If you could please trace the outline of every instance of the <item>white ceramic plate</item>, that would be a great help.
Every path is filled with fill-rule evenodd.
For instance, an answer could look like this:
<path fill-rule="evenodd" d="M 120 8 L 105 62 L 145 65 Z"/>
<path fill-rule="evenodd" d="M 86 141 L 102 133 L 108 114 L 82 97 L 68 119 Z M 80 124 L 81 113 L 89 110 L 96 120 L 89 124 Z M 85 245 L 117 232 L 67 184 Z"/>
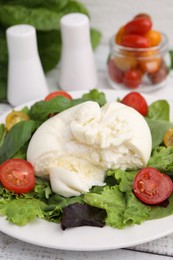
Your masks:
<path fill-rule="evenodd" d="M 173 232 L 173 215 L 161 219 L 143 222 L 141 225 L 136 225 L 120 230 L 113 228 L 107 226 L 103 228 L 91 227 L 81 227 L 69 229 L 62 231 L 59 224 L 52 223 L 39 219 L 23 227 L 19 227 L 6 221 L 5 217 L 0 217 L 0 231 L 4 233 L 13 237 L 29 243 L 45 247 L 67 250 L 85 251 L 104 250 L 122 248 L 132 246 L 143 243 L 148 242 L 153 240 L 167 235 Z M 108 90 L 100 89 L 105 93 L 108 101 L 116 100 L 119 97 L 123 97 L 128 91 Z M 71 94 L 74 98 L 79 97 L 84 93 L 88 91 L 78 91 L 76 92 L 71 92 Z M 152 97 L 145 95 L 146 98 L 149 104 L 150 103 L 159 98 L 156 97 Z M 0 117 L 0 122 L 4 121 L 5 115 Z M 30 105 L 34 102 L 31 102 L 17 108 L 18 109 L 26 105 Z"/>

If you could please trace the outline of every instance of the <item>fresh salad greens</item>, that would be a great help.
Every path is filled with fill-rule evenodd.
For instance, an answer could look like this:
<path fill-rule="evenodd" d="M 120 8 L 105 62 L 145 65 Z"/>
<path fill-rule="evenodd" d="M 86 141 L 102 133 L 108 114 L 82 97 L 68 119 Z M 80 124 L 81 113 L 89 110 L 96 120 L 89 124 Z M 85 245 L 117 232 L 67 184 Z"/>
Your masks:
<path fill-rule="evenodd" d="M 7 80 L 7 76 L 8 56 L 6 38 L 5 32 L 8 27 L 18 24 L 30 24 L 36 28 L 37 34 L 38 49 L 41 60 L 45 73 L 49 71 L 55 67 L 60 59 L 61 49 L 60 18 L 66 14 L 70 13 L 77 12 L 85 14 L 89 17 L 90 16 L 89 12 L 83 3 L 79 1 L 67 0 L 29 0 L 31 1 L 23 0 L 0 0 L 0 66 L 0 100 L 6 100 Z M 91 41 L 94 49 L 99 43 L 101 38 L 101 33 L 95 29 L 91 27 Z"/>
<path fill-rule="evenodd" d="M 0 214 L 6 216 L 9 221 L 20 226 L 24 225 L 38 217 L 56 223 L 61 223 L 62 229 L 70 227 L 85 225 L 94 225 L 100 227 L 107 225 L 120 229 L 124 228 L 129 225 L 140 224 L 144 221 L 164 217 L 173 214 L 173 193 L 169 198 L 166 204 L 162 204 L 151 206 L 142 203 L 134 194 L 132 189 L 134 179 L 138 171 L 126 170 L 127 171 L 109 169 L 106 174 L 105 186 L 101 187 L 92 187 L 90 192 L 76 197 L 66 198 L 54 193 L 51 189 L 49 181 L 41 178 L 37 178 L 34 190 L 25 194 L 16 194 L 7 190 L 2 186 L 0 186 Z M 1 123 L 0 128 L 1 145 L 0 148 L 0 163 L 10 158 L 16 157 L 25 158 L 28 143 L 32 135 L 39 125 L 49 118 L 49 114 L 59 112 L 87 100 L 93 100 L 97 102 L 102 106 L 106 103 L 106 97 L 104 93 L 95 89 L 85 94 L 79 99 L 68 100 L 59 96 L 49 101 L 40 101 L 34 104 L 29 108 L 23 108 L 30 117 L 30 121 L 25 121 L 18 123 L 12 127 L 8 133 L 4 133 L 5 126 Z M 148 165 L 156 168 L 160 171 L 172 177 L 173 169 L 173 147 L 166 147 L 163 143 L 163 135 L 168 128 L 173 127 L 173 123 L 169 122 L 169 105 L 167 101 L 163 100 L 159 100 L 150 104 L 148 116 L 145 118 L 151 130 L 153 142 L 153 150 Z"/>

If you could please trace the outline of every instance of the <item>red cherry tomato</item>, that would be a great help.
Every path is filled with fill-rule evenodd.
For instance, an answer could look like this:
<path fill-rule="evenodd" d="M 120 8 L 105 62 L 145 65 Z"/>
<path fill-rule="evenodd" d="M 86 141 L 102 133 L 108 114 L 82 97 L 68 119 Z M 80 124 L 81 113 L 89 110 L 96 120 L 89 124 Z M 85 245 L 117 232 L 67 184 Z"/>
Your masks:
<path fill-rule="evenodd" d="M 133 19 L 146 18 L 150 19 L 151 21 L 151 16 L 149 14 L 145 13 L 140 13 L 136 15 Z"/>
<path fill-rule="evenodd" d="M 57 96 L 63 96 L 69 99 L 72 99 L 72 96 L 66 92 L 64 91 L 57 91 L 53 92 L 49 94 L 45 97 L 45 101 L 48 101 L 52 99 Z"/>
<path fill-rule="evenodd" d="M 141 83 L 142 74 L 140 70 L 132 69 L 129 70 L 125 72 L 123 82 L 127 87 L 132 88 L 137 88 Z"/>
<path fill-rule="evenodd" d="M 26 193 L 30 191 L 34 188 L 35 184 L 35 179 L 33 166 L 27 161 L 22 159 L 14 158 L 15 159 L 10 159 L 1 164 L 0 169 L 0 180 L 2 184 L 7 190 L 14 191 L 14 192 L 19 194 L 24 193 Z"/>
<path fill-rule="evenodd" d="M 128 34 L 137 34 L 141 35 L 146 34 L 150 30 L 152 26 L 152 22 L 151 19 L 150 19 L 146 17 L 140 17 L 142 18 L 134 19 L 132 20 L 125 25 L 124 30 L 125 28 L 125 33 Z"/>
<path fill-rule="evenodd" d="M 112 59 L 111 58 L 108 62 L 108 72 L 110 77 L 112 81 L 119 83 L 122 83 L 123 81 L 124 72 L 117 67 L 114 60 Z"/>
<path fill-rule="evenodd" d="M 148 113 L 148 107 L 147 103 L 145 99 L 140 93 L 136 92 L 131 92 L 125 96 L 125 97 L 120 101 L 124 104 L 133 108 L 138 111 L 138 112 L 144 116 L 146 116 Z"/>
<path fill-rule="evenodd" d="M 121 42 L 121 45 L 125 47 L 138 48 L 146 48 L 150 47 L 150 43 L 149 39 L 143 36 L 135 34 L 131 34 L 124 36 Z"/>
<path fill-rule="evenodd" d="M 134 194 L 136 195 L 138 199 L 147 204 L 151 204 L 152 205 L 160 203 L 167 199 L 171 194 L 173 190 L 173 184 L 171 178 L 167 175 L 160 172 L 156 169 L 151 167 L 146 167 L 139 171 L 135 177 L 133 185 Z"/>

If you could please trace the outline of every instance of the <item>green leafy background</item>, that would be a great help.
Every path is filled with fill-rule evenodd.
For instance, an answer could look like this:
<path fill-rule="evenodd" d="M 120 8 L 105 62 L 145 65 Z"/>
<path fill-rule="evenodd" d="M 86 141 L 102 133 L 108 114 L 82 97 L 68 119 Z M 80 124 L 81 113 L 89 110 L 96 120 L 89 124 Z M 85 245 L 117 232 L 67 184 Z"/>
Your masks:
<path fill-rule="evenodd" d="M 45 74 L 56 66 L 60 58 L 62 42 L 61 44 L 60 19 L 66 14 L 76 12 L 86 14 L 89 18 L 90 16 L 86 6 L 78 1 L 66 0 L 4 0 L 0 0 L 0 100 L 6 100 L 7 82 L 8 55 L 6 39 L 6 29 L 11 26 L 18 24 L 29 24 L 35 27 L 37 32 L 37 38 L 39 54 L 40 56 Z M 96 48 L 100 41 L 101 37 L 101 33 L 95 29 L 91 28 L 91 40 L 93 48 Z"/>

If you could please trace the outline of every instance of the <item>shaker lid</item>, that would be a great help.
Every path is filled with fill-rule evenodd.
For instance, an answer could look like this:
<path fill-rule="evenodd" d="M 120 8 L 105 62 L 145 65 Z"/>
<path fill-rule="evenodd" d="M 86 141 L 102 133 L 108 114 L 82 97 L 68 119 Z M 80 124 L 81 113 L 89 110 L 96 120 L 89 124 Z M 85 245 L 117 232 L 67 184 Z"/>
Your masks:
<path fill-rule="evenodd" d="M 90 28 L 89 21 L 88 17 L 84 14 L 78 13 L 72 13 L 65 15 L 61 18 L 60 23 L 61 31 L 63 46 L 66 47 L 75 48 L 84 47 L 89 44 L 90 44 Z"/>
<path fill-rule="evenodd" d="M 10 57 L 18 59 L 32 58 L 33 56 L 37 55 L 38 51 L 37 48 L 36 31 L 34 27 L 30 25 L 24 24 L 20 24 L 22 25 L 15 25 L 10 27 L 6 30 L 6 34 L 7 40 L 8 50 Z"/>

